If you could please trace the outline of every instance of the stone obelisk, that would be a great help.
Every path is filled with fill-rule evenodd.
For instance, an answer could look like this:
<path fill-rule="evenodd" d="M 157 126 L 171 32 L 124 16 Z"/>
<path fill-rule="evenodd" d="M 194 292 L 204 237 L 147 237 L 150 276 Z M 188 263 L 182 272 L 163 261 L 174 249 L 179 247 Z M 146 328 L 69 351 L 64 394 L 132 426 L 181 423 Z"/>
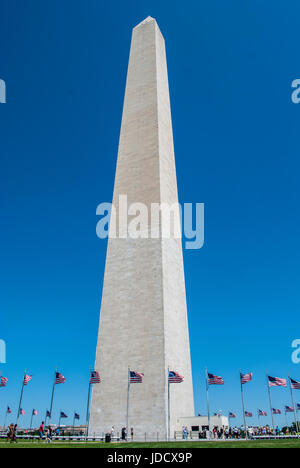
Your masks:
<path fill-rule="evenodd" d="M 184 376 L 184 383 L 170 384 L 170 432 L 171 437 L 178 417 L 194 415 L 194 407 L 184 274 L 181 239 L 174 236 L 166 237 L 161 234 L 164 218 L 159 218 L 155 238 L 132 238 L 124 236 L 124 219 L 120 217 L 116 221 L 122 235 L 117 238 L 109 236 L 104 278 L 95 369 L 100 373 L 101 383 L 94 386 L 92 394 L 89 433 L 104 434 L 113 426 L 118 433 L 126 423 L 128 366 L 133 370 L 144 373 L 143 384 L 131 384 L 130 393 L 129 428 L 133 428 L 136 438 L 146 433 L 148 438 L 166 438 L 168 430 L 168 367 Z M 113 203 L 118 214 L 120 195 L 126 195 L 128 205 L 139 202 L 144 204 L 151 213 L 151 203 L 174 205 L 178 200 L 166 58 L 164 39 L 154 18 L 148 17 L 133 29 L 114 187 Z"/>

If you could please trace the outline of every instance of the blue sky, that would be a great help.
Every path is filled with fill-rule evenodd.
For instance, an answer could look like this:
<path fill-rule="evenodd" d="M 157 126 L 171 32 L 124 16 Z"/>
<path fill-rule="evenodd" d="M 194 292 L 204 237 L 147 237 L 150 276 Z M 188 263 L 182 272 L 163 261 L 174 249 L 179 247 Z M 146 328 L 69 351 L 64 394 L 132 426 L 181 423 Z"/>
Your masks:
<path fill-rule="evenodd" d="M 291 102 L 291 82 L 300 76 L 299 47 L 299 2 L 246 0 L 158 1 L 133 0 L 104 2 L 97 0 L 29 1 L 3 0 L 0 19 L 0 77 L 7 83 L 7 103 L 0 105 L 1 268 L 0 273 L 1 338 L 7 342 L 7 364 L 1 366 L 1 372 L 9 378 L 8 387 L 0 389 L 0 425 L 7 403 L 16 411 L 24 367 L 34 376 L 24 393 L 23 407 L 27 412 L 22 421 L 26 424 L 33 406 L 43 415 L 49 399 L 55 365 L 67 377 L 67 383 L 57 387 L 54 411 L 56 419 L 61 408 L 69 415 L 75 410 L 84 416 L 89 368 L 94 360 L 106 247 L 106 242 L 96 237 L 96 205 L 111 200 L 132 27 L 149 15 L 156 18 L 166 41 L 179 195 L 180 202 L 205 202 L 205 246 L 197 251 L 185 249 L 184 254 L 196 412 L 205 413 L 204 367 L 225 378 L 226 386 L 211 389 L 211 411 L 237 412 L 237 424 L 242 423 L 238 370 L 254 371 L 254 380 L 245 387 L 246 410 L 255 411 L 257 407 L 269 411 L 264 369 L 272 375 L 287 376 L 288 372 L 300 381 L 300 366 L 291 362 L 291 341 L 300 337 L 299 323 L 300 235 L 299 210 L 299 138 L 300 106 Z M 290 402 L 289 390 L 272 388 L 273 406 L 281 408 Z M 284 416 L 275 420 L 284 424 Z"/>

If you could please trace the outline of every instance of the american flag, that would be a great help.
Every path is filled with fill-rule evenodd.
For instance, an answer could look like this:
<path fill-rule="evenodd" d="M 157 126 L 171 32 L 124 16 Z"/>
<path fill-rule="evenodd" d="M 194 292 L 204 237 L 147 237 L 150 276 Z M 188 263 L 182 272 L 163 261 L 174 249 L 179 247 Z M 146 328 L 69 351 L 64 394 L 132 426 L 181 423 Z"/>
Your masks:
<path fill-rule="evenodd" d="M 292 389 L 300 389 L 300 382 L 297 381 L 292 379 L 291 377 L 290 380 Z"/>
<path fill-rule="evenodd" d="M 66 379 L 65 378 L 61 373 L 57 372 L 55 372 L 55 384 L 58 384 L 65 383 Z"/>
<path fill-rule="evenodd" d="M 51 414 L 49 410 L 47 410 L 46 413 L 46 418 L 49 417 L 50 419 L 51 415 Z"/>
<path fill-rule="evenodd" d="M 38 415 L 38 411 L 35 409 L 34 408 L 32 414 L 34 415 Z"/>
<path fill-rule="evenodd" d="M 27 385 L 32 378 L 32 375 L 28 375 L 26 374 L 24 375 L 23 384 L 24 386 Z"/>
<path fill-rule="evenodd" d="M 62 410 L 60 413 L 60 418 L 66 418 L 69 417 L 65 414 L 67 413 L 64 413 Z"/>
<path fill-rule="evenodd" d="M 0 387 L 5 387 L 7 383 L 8 379 L 2 376 L 1 375 L 0 383 Z"/>
<path fill-rule="evenodd" d="M 11 408 L 8 406 L 7 409 L 6 413 L 7 411 L 7 414 L 11 414 L 12 412 Z"/>
<path fill-rule="evenodd" d="M 258 412 L 258 416 L 267 416 L 267 412 L 264 411 L 259 409 Z"/>
<path fill-rule="evenodd" d="M 132 383 L 142 383 L 142 380 L 144 375 L 143 373 L 139 373 L 135 371 L 129 371 L 129 382 Z"/>
<path fill-rule="evenodd" d="M 24 410 L 21 408 L 20 409 L 19 414 L 21 415 L 25 415 L 26 414 Z"/>
<path fill-rule="evenodd" d="M 287 386 L 287 382 L 286 379 L 282 379 L 282 378 L 268 376 L 269 386 L 270 387 L 277 386 L 281 386 L 285 387 Z"/>
<path fill-rule="evenodd" d="M 272 407 L 272 412 L 273 414 L 277 414 L 280 415 L 281 414 L 281 410 L 273 408 Z"/>
<path fill-rule="evenodd" d="M 241 372 L 240 376 L 241 380 L 241 383 L 244 384 L 251 381 L 253 377 L 253 373 L 251 372 L 252 373 L 242 374 Z"/>
<path fill-rule="evenodd" d="M 253 413 L 251 412 L 245 411 L 245 416 L 248 417 L 253 417 Z"/>
<path fill-rule="evenodd" d="M 233 412 L 229 412 L 229 418 L 236 418 L 236 416 Z"/>
<path fill-rule="evenodd" d="M 178 373 L 179 372 L 173 371 L 169 371 L 168 382 L 171 383 L 182 383 L 184 379 L 185 378 Z"/>
<path fill-rule="evenodd" d="M 300 404 L 297 404 L 297 411 L 300 411 Z"/>
<path fill-rule="evenodd" d="M 90 384 L 101 383 L 101 381 L 99 373 L 96 371 L 91 371 L 90 382 Z"/>
<path fill-rule="evenodd" d="M 294 408 L 289 406 L 285 406 L 285 411 L 286 413 L 290 412 L 294 412 Z"/>
<path fill-rule="evenodd" d="M 80 419 L 80 415 L 79 414 L 75 412 L 74 415 L 74 419 L 80 420 L 78 419 Z"/>
<path fill-rule="evenodd" d="M 211 385 L 224 385 L 224 379 L 223 381 L 222 377 L 214 375 L 215 374 L 208 373 L 208 384 Z"/>

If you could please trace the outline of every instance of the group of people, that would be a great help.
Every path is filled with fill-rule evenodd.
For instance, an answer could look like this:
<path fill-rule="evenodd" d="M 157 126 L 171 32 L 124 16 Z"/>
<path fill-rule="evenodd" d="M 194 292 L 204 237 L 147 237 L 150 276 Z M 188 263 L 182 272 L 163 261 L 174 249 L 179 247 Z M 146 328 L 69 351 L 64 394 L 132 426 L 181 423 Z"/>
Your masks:
<path fill-rule="evenodd" d="M 297 432 L 295 428 L 291 429 L 287 427 L 282 430 L 277 426 L 274 430 L 268 426 L 263 426 L 261 427 L 250 427 L 247 431 L 249 436 L 272 436 L 287 435 L 285 436 L 293 435 L 297 435 Z M 237 439 L 245 437 L 244 431 L 237 427 L 220 427 L 216 426 L 211 429 L 210 438 L 215 439 Z M 187 427 L 183 426 L 182 429 L 182 438 L 186 439 L 190 436 L 192 439 L 192 432 L 188 431 Z M 209 439 L 208 427 L 207 430 L 203 430 L 202 432 L 199 432 L 199 439 Z"/>
<path fill-rule="evenodd" d="M 127 429 L 124 425 L 121 430 L 121 440 L 126 441 L 127 439 Z M 134 432 L 133 428 L 132 426 L 130 430 L 131 440 L 133 440 Z"/>
<path fill-rule="evenodd" d="M 10 443 L 17 442 L 17 424 L 15 424 L 11 423 L 8 428 L 7 435 L 7 442 L 11 441 L 9 442 L 12 442 Z"/>
<path fill-rule="evenodd" d="M 40 442 L 44 437 L 47 443 L 51 443 L 52 441 L 53 432 L 54 432 L 50 425 L 45 430 L 44 422 L 43 420 L 39 428 L 39 435 L 38 442 Z"/>
<path fill-rule="evenodd" d="M 291 428 L 287 427 L 281 430 L 278 426 L 274 430 L 268 426 L 264 426 L 260 427 L 257 427 L 252 429 L 252 434 L 256 436 L 259 435 L 263 436 L 272 435 L 277 435 L 275 436 L 284 435 L 288 436 L 291 435 L 297 435 L 297 432 L 295 427 Z"/>
<path fill-rule="evenodd" d="M 127 433 L 127 429 L 126 426 L 123 426 L 121 430 L 121 439 L 122 441 L 126 441 L 128 437 Z M 115 430 L 114 426 L 113 425 L 109 433 L 110 439 L 111 440 L 112 440 L 116 437 Z M 131 427 L 130 432 L 131 440 L 133 440 L 134 432 L 133 427 Z M 119 437 L 119 433 L 118 432 L 117 437 Z"/>
<path fill-rule="evenodd" d="M 43 420 L 38 430 L 38 442 L 39 442 L 43 439 L 45 439 L 47 443 L 51 443 L 52 441 L 53 434 L 59 435 L 60 431 L 58 427 L 55 431 L 49 425 L 46 429 Z M 13 442 L 17 443 L 17 424 L 15 424 L 11 423 L 8 427 L 7 434 L 7 442 Z M 27 432 L 26 430 L 25 433 Z"/>

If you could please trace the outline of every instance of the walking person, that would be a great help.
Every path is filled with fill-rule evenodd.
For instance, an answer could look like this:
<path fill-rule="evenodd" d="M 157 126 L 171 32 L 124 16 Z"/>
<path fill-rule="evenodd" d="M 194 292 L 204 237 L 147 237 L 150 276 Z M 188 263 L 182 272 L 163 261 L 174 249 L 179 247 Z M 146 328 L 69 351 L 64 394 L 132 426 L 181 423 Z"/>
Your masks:
<path fill-rule="evenodd" d="M 39 428 L 39 436 L 38 441 L 40 444 L 41 439 L 43 439 L 44 435 L 44 422 L 43 420 Z"/>
<path fill-rule="evenodd" d="M 17 444 L 17 425 L 16 423 L 13 427 L 12 438 L 11 437 L 11 442 L 16 442 Z"/>
<path fill-rule="evenodd" d="M 11 423 L 8 428 L 7 434 L 7 438 L 6 442 L 11 441 L 12 443 L 13 434 L 13 430 L 14 426 L 13 423 Z"/>
<path fill-rule="evenodd" d="M 52 443 L 52 430 L 50 426 L 49 426 L 46 433 L 46 442 L 48 443 Z"/>

